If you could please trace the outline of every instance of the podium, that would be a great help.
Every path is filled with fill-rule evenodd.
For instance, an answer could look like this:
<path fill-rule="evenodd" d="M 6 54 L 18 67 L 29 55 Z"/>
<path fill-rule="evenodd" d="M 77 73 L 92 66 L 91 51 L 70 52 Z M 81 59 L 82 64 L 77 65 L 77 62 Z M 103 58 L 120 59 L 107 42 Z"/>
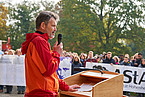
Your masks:
<path fill-rule="evenodd" d="M 64 80 L 68 85 L 72 85 L 76 84 L 80 85 L 85 84 L 90 84 L 90 82 L 92 86 L 91 90 L 87 91 L 78 91 L 74 92 L 64 91 L 60 91 L 59 96 L 62 97 L 125 97 L 127 96 L 123 96 L 123 74 L 120 74 L 112 72 L 107 71 L 103 71 L 104 74 L 102 74 L 98 71 L 94 70 L 90 70 L 88 71 L 84 71 L 76 74 L 64 79 Z"/>

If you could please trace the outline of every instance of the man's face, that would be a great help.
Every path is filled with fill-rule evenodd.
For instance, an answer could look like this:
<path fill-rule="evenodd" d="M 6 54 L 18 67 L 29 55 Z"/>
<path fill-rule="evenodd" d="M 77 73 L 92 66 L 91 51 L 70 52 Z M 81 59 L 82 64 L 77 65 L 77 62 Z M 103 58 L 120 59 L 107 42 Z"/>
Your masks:
<path fill-rule="evenodd" d="M 112 54 L 111 53 L 107 53 L 107 58 L 111 58 L 112 56 Z"/>
<path fill-rule="evenodd" d="M 91 52 L 89 52 L 89 58 L 93 58 L 93 53 Z"/>
<path fill-rule="evenodd" d="M 84 59 L 84 55 L 81 55 L 81 59 Z"/>
<path fill-rule="evenodd" d="M 56 20 L 52 17 L 51 17 L 47 25 L 46 24 L 45 33 L 49 33 L 48 34 L 49 39 L 51 39 L 55 37 L 55 32 L 58 30 L 56 28 L 57 24 Z"/>
<path fill-rule="evenodd" d="M 17 55 L 20 56 L 21 54 L 20 50 L 19 52 L 18 50 Z"/>
<path fill-rule="evenodd" d="M 75 57 L 75 61 L 78 61 L 78 59 L 79 58 Z"/>
<path fill-rule="evenodd" d="M 142 55 L 138 55 L 138 58 L 141 59 L 142 59 Z"/>
<path fill-rule="evenodd" d="M 120 56 L 120 60 L 124 60 L 124 56 Z"/>
<path fill-rule="evenodd" d="M 128 58 L 124 58 L 124 62 L 127 63 L 129 61 Z"/>

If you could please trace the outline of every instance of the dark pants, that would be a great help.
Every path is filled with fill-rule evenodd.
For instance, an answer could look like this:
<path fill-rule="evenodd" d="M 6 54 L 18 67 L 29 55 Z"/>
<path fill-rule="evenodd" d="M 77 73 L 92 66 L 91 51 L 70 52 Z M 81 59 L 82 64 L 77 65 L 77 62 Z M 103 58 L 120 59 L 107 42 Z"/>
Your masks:
<path fill-rule="evenodd" d="M 137 97 L 145 97 L 144 94 L 145 93 L 138 93 Z"/>
<path fill-rule="evenodd" d="M 6 86 L 6 92 L 11 93 L 12 91 L 13 86 L 7 85 Z"/>
<path fill-rule="evenodd" d="M 130 96 L 130 92 L 124 91 L 123 90 L 123 95 L 125 95 Z"/>
<path fill-rule="evenodd" d="M 0 90 L 3 90 L 3 87 L 5 86 L 1 85 L 0 86 Z"/>
<path fill-rule="evenodd" d="M 25 86 L 17 86 L 17 91 L 20 92 L 18 91 L 25 92 Z"/>

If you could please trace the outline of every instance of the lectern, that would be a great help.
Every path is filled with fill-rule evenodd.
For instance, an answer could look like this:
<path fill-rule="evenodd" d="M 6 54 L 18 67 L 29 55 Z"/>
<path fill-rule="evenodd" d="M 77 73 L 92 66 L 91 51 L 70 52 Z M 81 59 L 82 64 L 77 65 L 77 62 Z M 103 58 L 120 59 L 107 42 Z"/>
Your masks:
<path fill-rule="evenodd" d="M 112 72 L 107 71 L 103 71 L 104 74 L 102 74 L 98 71 L 92 70 L 88 70 L 90 71 L 84 71 L 76 74 L 64 79 L 64 80 L 68 85 L 72 85 L 76 84 L 80 85 L 85 84 L 91 84 L 92 86 L 91 90 L 83 91 L 70 92 L 68 91 L 60 91 L 59 96 L 62 97 L 126 97 L 124 96 L 123 95 L 123 74 L 120 74 Z"/>

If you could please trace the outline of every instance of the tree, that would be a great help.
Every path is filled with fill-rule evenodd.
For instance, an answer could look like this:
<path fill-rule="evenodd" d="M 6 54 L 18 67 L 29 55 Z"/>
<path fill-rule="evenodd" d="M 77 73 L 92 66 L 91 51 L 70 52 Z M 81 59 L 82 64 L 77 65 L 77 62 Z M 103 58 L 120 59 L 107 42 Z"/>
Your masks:
<path fill-rule="evenodd" d="M 20 48 L 22 43 L 24 42 L 26 37 L 26 33 L 32 33 L 36 30 L 35 27 L 35 21 L 36 17 L 40 11 L 44 10 L 53 11 L 55 10 L 55 4 L 52 3 L 54 2 L 43 1 L 43 2 L 41 1 L 37 3 L 34 2 L 34 3 L 29 2 L 24 0 L 23 2 L 15 5 L 10 4 L 9 8 L 9 12 L 10 22 L 12 22 L 10 26 L 10 29 L 8 35 L 9 36 L 11 37 L 11 44 L 14 50 L 15 49 Z M 54 44 L 54 40 L 53 39 L 52 44 Z"/>
<path fill-rule="evenodd" d="M 8 27 L 6 24 L 7 17 L 8 11 L 6 7 L 4 7 L 4 3 L 0 3 L 0 40 L 5 40 L 6 39 L 6 35 Z"/>
<path fill-rule="evenodd" d="M 144 47 L 141 44 L 145 42 L 145 38 L 144 28 L 140 25 L 145 24 L 144 14 L 143 12 L 145 8 L 145 7 L 144 3 L 138 0 L 136 4 L 136 1 L 128 0 L 76 0 L 63 0 L 59 3 L 63 11 L 63 15 L 61 19 L 59 27 L 60 27 L 66 41 L 64 43 L 67 50 L 79 52 L 89 52 L 87 51 L 92 50 L 97 53 L 101 53 L 104 51 L 111 51 L 115 54 L 126 53 L 132 54 L 131 48 L 127 45 L 132 42 L 138 47 L 139 47 L 137 51 L 141 50 Z"/>
<path fill-rule="evenodd" d="M 31 3 L 27 1 L 23 1 L 21 4 L 17 4 L 15 5 L 9 4 L 9 12 L 10 22 L 13 22 L 10 25 L 11 29 L 10 27 L 9 33 L 7 33 L 9 37 L 10 35 L 11 40 L 11 44 L 13 49 L 17 49 L 21 47 L 21 44 L 25 41 L 26 35 L 26 33 L 30 33 L 35 31 L 35 22 L 34 24 L 35 19 L 34 16 L 35 18 L 37 14 L 40 10 L 40 6 L 39 5 L 35 3 Z"/>

